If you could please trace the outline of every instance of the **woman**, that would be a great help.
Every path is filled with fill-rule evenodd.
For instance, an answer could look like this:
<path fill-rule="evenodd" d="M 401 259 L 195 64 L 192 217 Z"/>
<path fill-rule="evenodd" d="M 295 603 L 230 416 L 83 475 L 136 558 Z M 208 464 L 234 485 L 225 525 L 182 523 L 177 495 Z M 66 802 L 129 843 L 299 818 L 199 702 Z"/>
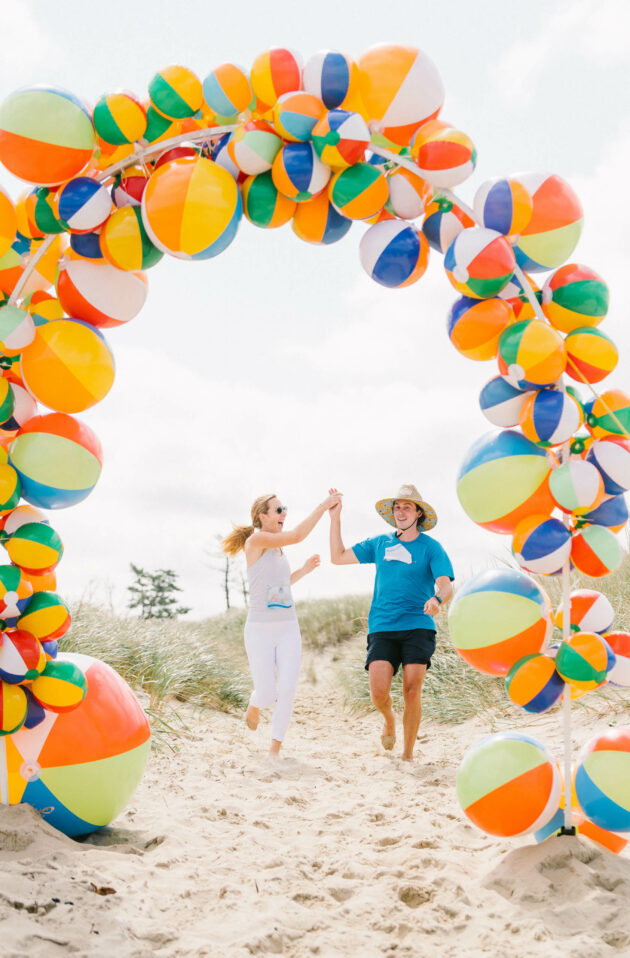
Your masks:
<path fill-rule="evenodd" d="M 278 755 L 290 721 L 301 662 L 301 636 L 290 586 L 320 565 L 320 555 L 311 556 L 301 568 L 292 573 L 282 547 L 302 542 L 328 510 L 342 500 L 338 492 L 325 500 L 305 519 L 292 530 L 284 531 L 287 509 L 274 494 L 257 497 L 251 508 L 252 526 L 236 526 L 223 542 L 223 551 L 234 556 L 243 548 L 246 557 L 249 588 L 249 608 L 244 633 L 245 644 L 254 686 L 245 718 L 248 728 L 257 729 L 260 708 L 273 707 L 271 755 Z"/>

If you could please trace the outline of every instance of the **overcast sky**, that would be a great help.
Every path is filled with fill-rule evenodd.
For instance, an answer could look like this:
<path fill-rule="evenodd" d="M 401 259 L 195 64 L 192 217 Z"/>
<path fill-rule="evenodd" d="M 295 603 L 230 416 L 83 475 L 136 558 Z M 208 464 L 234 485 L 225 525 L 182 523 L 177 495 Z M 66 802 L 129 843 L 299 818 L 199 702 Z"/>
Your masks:
<path fill-rule="evenodd" d="M 264 232 L 243 221 L 234 243 L 219 257 L 199 264 L 165 258 L 148 273 L 150 293 L 142 313 L 126 326 L 105 332 L 118 363 L 116 383 L 103 404 L 79 416 L 93 427 L 104 445 L 105 465 L 100 483 L 84 504 L 50 515 L 67 548 L 59 573 L 59 590 L 68 597 L 111 595 L 119 610 L 125 607 L 130 563 L 175 569 L 194 618 L 222 610 L 220 576 L 207 565 L 213 537 L 248 519 L 250 502 L 262 492 L 276 492 L 289 506 L 289 525 L 299 521 L 336 484 L 344 493 L 343 533 L 346 545 L 388 529 L 373 509 L 375 500 L 394 494 L 401 482 L 413 482 L 438 511 L 437 537 L 451 555 L 459 582 L 509 550 L 509 539 L 480 531 L 462 511 L 454 491 L 458 466 L 470 444 L 491 427 L 478 410 L 478 390 L 496 373 L 494 363 L 474 363 L 458 355 L 446 336 L 446 314 L 456 297 L 436 252 L 424 277 L 409 289 L 389 292 L 369 279 L 360 266 L 357 248 L 365 227 L 357 223 L 340 243 L 325 248 L 303 244 L 289 228 Z M 289 2 L 216 4 L 193 0 L 176 3 L 118 0 L 95 6 L 76 1 L 22 0 L 3 6 L 2 91 L 41 82 L 66 87 L 89 102 L 122 86 L 144 97 L 153 73 L 172 62 L 186 64 L 202 78 L 218 63 L 232 61 L 249 67 L 257 54 L 272 46 L 290 46 L 307 58 L 321 48 L 340 49 L 355 57 L 379 41 L 412 43 L 432 56 L 444 80 L 447 98 L 441 115 L 472 137 L 479 154 L 477 171 L 457 192 L 469 202 L 484 179 L 527 170 L 554 172 L 568 179 L 585 207 L 585 228 L 573 259 L 599 271 L 611 287 L 611 311 L 602 328 L 616 341 L 623 359 L 605 386 L 627 385 L 630 353 L 628 251 L 630 140 L 630 8 L 625 0 L 531 0 L 527 3 L 404 0 L 387 9 L 382 3 L 322 0 L 313 6 Z M 292 567 L 319 550 L 323 566 L 296 586 L 296 599 L 370 590 L 371 568 L 333 568 L 327 560 L 327 517 L 306 542 L 288 551 Z M 0 179 L 15 196 L 22 186 L 3 171 Z"/>

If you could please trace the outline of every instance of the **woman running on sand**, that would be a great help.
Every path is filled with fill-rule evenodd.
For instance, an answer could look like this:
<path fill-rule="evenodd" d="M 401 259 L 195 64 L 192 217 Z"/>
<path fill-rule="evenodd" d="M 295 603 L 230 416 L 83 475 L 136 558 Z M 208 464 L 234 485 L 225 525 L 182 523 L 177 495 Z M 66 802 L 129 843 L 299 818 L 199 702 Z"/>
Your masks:
<path fill-rule="evenodd" d="M 252 525 L 235 527 L 222 543 L 223 551 L 233 556 L 243 549 L 246 557 L 249 588 L 249 609 L 244 631 L 244 640 L 254 686 L 245 718 L 248 728 L 257 729 L 260 708 L 273 707 L 271 755 L 278 755 L 290 721 L 301 662 L 301 636 L 291 591 L 292 585 L 320 565 L 320 555 L 312 555 L 301 568 L 292 573 L 282 547 L 302 542 L 326 512 L 341 500 L 340 493 L 328 497 L 314 509 L 312 513 L 292 530 L 284 530 L 287 510 L 275 495 L 259 496 L 251 507 Z"/>

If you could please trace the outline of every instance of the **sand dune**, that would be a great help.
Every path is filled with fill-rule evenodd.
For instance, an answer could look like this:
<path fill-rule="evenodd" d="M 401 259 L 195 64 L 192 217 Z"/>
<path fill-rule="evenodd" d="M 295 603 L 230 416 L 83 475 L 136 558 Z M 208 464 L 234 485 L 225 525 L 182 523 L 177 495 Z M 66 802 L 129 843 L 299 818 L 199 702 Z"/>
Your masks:
<path fill-rule="evenodd" d="M 293 956 L 508 956 L 512 958 L 568 954 L 575 958 L 630 953 L 630 855 L 617 857 L 582 838 L 556 838 L 537 846 L 529 839 L 499 840 L 483 835 L 465 821 L 453 791 L 456 768 L 466 748 L 491 729 L 481 717 L 458 727 L 423 725 L 415 765 L 380 749 L 378 720 L 373 716 L 356 719 L 343 710 L 330 659 L 320 653 L 314 665 L 316 684 L 306 678 L 314 669 L 304 668 L 295 715 L 280 763 L 267 759 L 268 721 L 252 734 L 237 717 L 210 712 L 184 712 L 188 728 L 176 741 L 177 753 L 162 745 L 153 755 L 144 780 L 127 811 L 108 829 L 79 844 L 54 831 L 28 806 L 0 808 L 0 912 L 3 954 L 36 958 L 67 954 L 105 956 L 239 956 L 274 954 Z M 528 729 L 557 750 L 562 736 L 558 713 L 536 720 Z M 608 721 L 582 709 L 577 714 L 574 732 L 576 747 Z M 630 720 L 616 715 L 615 725 Z"/>

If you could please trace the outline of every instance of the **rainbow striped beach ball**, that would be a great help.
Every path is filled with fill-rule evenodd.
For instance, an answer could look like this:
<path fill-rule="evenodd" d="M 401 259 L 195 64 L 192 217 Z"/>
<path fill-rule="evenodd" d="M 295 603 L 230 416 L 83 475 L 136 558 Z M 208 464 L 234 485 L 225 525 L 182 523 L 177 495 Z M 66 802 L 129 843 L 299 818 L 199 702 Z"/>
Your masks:
<path fill-rule="evenodd" d="M 532 201 L 526 188 L 518 181 L 505 178 L 497 178 L 486 182 L 479 187 L 474 198 L 474 209 L 477 219 L 484 227 L 498 231 L 504 235 L 513 237 L 519 235 L 530 221 L 533 209 Z"/>
<path fill-rule="evenodd" d="M 23 577 L 22 570 L 13 565 L 0 565 L 0 619 L 2 628 L 15 627 L 18 618 L 25 610 L 33 594 L 33 586 Z"/>
<path fill-rule="evenodd" d="M 244 215 L 255 225 L 261 228 L 277 228 L 291 220 L 297 208 L 297 204 L 280 193 L 273 182 L 271 170 L 248 177 L 241 186 L 241 191 Z"/>
<path fill-rule="evenodd" d="M 475 168 L 477 159 L 477 151 L 469 137 L 449 124 L 440 120 L 434 119 L 420 127 L 411 139 L 411 154 L 423 177 L 434 187 L 451 188 L 461 183 L 471 175 Z"/>
<path fill-rule="evenodd" d="M 311 139 L 314 129 L 326 112 L 326 108 L 322 100 L 310 93 L 301 91 L 284 93 L 279 97 L 274 107 L 273 118 L 274 125 L 276 130 L 284 140 L 291 142 L 305 142 Z"/>
<path fill-rule="evenodd" d="M 512 278 L 515 263 L 513 251 L 506 238 L 496 231 L 483 228 L 465 229 L 458 234 L 446 251 L 444 265 L 449 281 L 463 295 L 481 299 L 497 296 Z"/>
<path fill-rule="evenodd" d="M 615 436 L 609 436 L 592 442 L 585 459 L 595 465 L 602 477 L 606 494 L 613 496 L 620 495 L 630 488 L 630 439 Z"/>
<path fill-rule="evenodd" d="M 5 545 L 9 557 L 14 564 L 27 574 L 44 575 L 54 570 L 61 559 L 64 551 L 62 541 L 59 535 L 46 521 L 28 521 L 23 523 L 11 533 L 9 538 Z"/>
<path fill-rule="evenodd" d="M 285 196 L 298 203 L 307 202 L 322 192 L 326 187 L 330 179 L 331 169 L 319 159 L 312 143 L 288 143 L 281 148 L 273 162 L 272 171 L 272 179 L 277 189 Z"/>
<path fill-rule="evenodd" d="M 0 349 L 5 356 L 17 356 L 34 340 L 36 330 L 34 322 L 30 313 L 26 310 L 14 305 L 5 305 L 0 307 Z"/>
<path fill-rule="evenodd" d="M 40 641 L 48 643 L 61 637 L 69 630 L 71 623 L 71 616 L 68 606 L 57 593 L 49 591 L 37 591 L 33 596 L 25 611 L 18 620 L 18 628 L 25 630 Z"/>
<path fill-rule="evenodd" d="M 90 160 L 95 144 L 95 134 L 89 112 L 80 100 L 68 91 L 45 86 L 38 86 L 17 91 L 9 95 L 0 106 L 0 162 L 12 173 L 21 179 L 43 186 L 53 186 L 68 180 L 82 172 Z"/>
<path fill-rule="evenodd" d="M 531 196 L 533 207 L 531 218 L 519 237 L 515 250 L 517 263 L 524 270 L 533 272 L 553 269 L 562 265 L 571 255 L 579 239 L 583 224 L 583 211 L 579 199 L 569 184 L 558 176 L 541 173 L 525 173 L 511 177 L 522 184 Z"/>
<path fill-rule="evenodd" d="M 626 438 L 630 431 L 630 396 L 619 388 L 603 391 L 593 403 L 589 413 L 586 418 L 586 422 L 594 438 L 598 439 L 610 436 L 620 436 Z"/>
<path fill-rule="evenodd" d="M 4 682 L 0 683 L 0 736 L 10 736 L 19 730 L 26 720 L 28 709 L 28 703 L 26 693 L 22 687 Z"/>
<path fill-rule="evenodd" d="M 612 686 L 626 688 L 630 688 L 630 633 L 622 631 L 607 632 L 604 637 L 612 649 L 616 659 L 615 664 L 608 674 L 608 683 Z"/>
<path fill-rule="evenodd" d="M 593 464 L 580 458 L 572 458 L 553 469 L 549 479 L 549 487 L 556 505 L 564 512 L 582 515 L 598 506 L 604 498 L 604 488 L 603 481 L 599 472 Z"/>
<path fill-rule="evenodd" d="M 256 175 L 271 169 L 275 159 L 283 145 L 282 139 L 267 122 L 259 119 L 249 119 L 237 127 L 227 142 L 227 152 L 232 161 L 241 172 L 247 175 Z"/>
<path fill-rule="evenodd" d="M 571 531 L 558 519 L 544 515 L 534 515 L 523 519 L 516 527 L 512 542 L 513 554 L 520 567 L 534 574 L 553 575 L 560 573 L 571 552 Z"/>
<path fill-rule="evenodd" d="M 415 283 L 425 272 L 428 264 L 429 246 L 425 236 L 411 224 L 394 220 L 389 220 L 371 225 L 361 239 L 359 250 L 361 264 L 370 277 L 380 284 L 389 288 L 402 288 Z"/>
<path fill-rule="evenodd" d="M 359 80 L 358 75 L 358 66 L 351 58 L 341 52 L 326 50 L 322 50 L 313 55 L 305 64 L 303 74 L 304 90 L 320 99 L 328 110 L 334 110 L 345 105 L 348 99 L 356 98 Z"/>
<path fill-rule="evenodd" d="M 115 210 L 110 216 L 101 231 L 98 241 L 102 256 L 113 266 L 120 270 L 133 271 L 149 269 L 162 259 L 164 254 L 156 248 L 149 238 L 143 223 L 140 206 L 128 205 Z"/>
<path fill-rule="evenodd" d="M 475 669 L 489 675 L 506 675 L 514 664 L 525 656 L 542 651 L 551 634 L 553 626 L 551 604 L 545 592 L 530 578 L 520 571 L 503 569 L 485 571 L 472 577 L 456 593 L 449 612 L 449 626 L 451 641 L 462 658 Z"/>
<path fill-rule="evenodd" d="M 432 197 L 432 187 L 420 177 L 405 167 L 400 167 L 388 173 L 387 178 L 389 189 L 389 197 L 386 208 L 395 215 L 406 220 L 413 220 L 423 215 L 426 204 Z"/>
<path fill-rule="evenodd" d="M 588 632 L 605 633 L 611 628 L 614 620 L 614 610 L 608 598 L 597 590 L 581 589 L 570 593 L 570 632 L 584 631 Z M 562 631 L 564 622 L 564 611 L 562 602 L 556 610 L 555 621 L 558 628 Z"/>
<path fill-rule="evenodd" d="M 149 84 L 148 90 L 150 99 L 154 108 L 164 116 L 174 120 L 192 117 L 203 105 L 203 95 L 201 82 L 195 74 L 187 68 L 179 65 L 173 65 L 167 67 L 155 74 Z"/>
<path fill-rule="evenodd" d="M 312 132 L 313 145 L 322 162 L 336 169 L 344 168 L 365 160 L 366 149 L 370 142 L 370 134 L 366 124 L 360 114 L 339 109 L 335 109 L 325 114 L 315 125 Z"/>
<path fill-rule="evenodd" d="M 18 629 L 10 629 L 2 633 L 2 643 L 0 647 L 0 677 L 2 681 L 11 684 L 22 684 L 23 682 L 35 680 L 44 670 L 46 663 L 45 655 L 40 642 L 28 632 Z"/>
<path fill-rule="evenodd" d="M 480 392 L 479 401 L 482 413 L 493 425 L 503 428 L 509 428 L 519 424 L 520 412 L 524 403 L 528 397 L 528 393 L 515 387 L 502 376 L 497 376 L 488 381 Z"/>
<path fill-rule="evenodd" d="M 542 653 L 534 653 L 519 660 L 510 670 L 506 678 L 506 689 L 508 696 L 513 703 L 522 707 L 525 711 L 537 714 L 544 713 L 554 706 L 563 694 L 565 684 L 556 671 L 554 659 Z"/>
<path fill-rule="evenodd" d="M 366 220 L 378 214 L 384 208 L 389 196 L 388 180 L 379 168 L 366 162 L 360 162 L 334 173 L 328 188 L 329 199 L 341 214 L 351 219 Z"/>
<path fill-rule="evenodd" d="M 0 517 L 10 512 L 18 505 L 21 495 L 24 495 L 21 486 L 19 474 L 13 466 L 6 462 L 0 461 Z M 6 455 L 6 450 L 3 450 L 3 455 Z"/>
<path fill-rule="evenodd" d="M 203 82 L 202 88 L 205 101 L 216 114 L 223 117 L 232 117 L 244 111 L 251 102 L 253 94 L 247 73 L 240 67 L 231 63 L 224 63 L 210 72 Z"/>
<path fill-rule="evenodd" d="M 620 532 L 627 523 L 629 518 L 628 508 L 625 497 L 622 493 L 621 495 L 606 497 L 601 504 L 594 509 L 584 514 L 581 518 L 584 522 L 600 525 L 607 527 L 616 533 Z"/>
<path fill-rule="evenodd" d="M 115 93 L 103 95 L 95 104 L 92 114 L 93 123 L 97 134 L 106 143 L 114 145 L 121 145 L 133 143 L 143 137 L 147 128 L 147 117 L 146 112 L 139 100 L 132 94 L 125 91 L 120 91 Z"/>
<path fill-rule="evenodd" d="M 500 335 L 514 320 L 514 315 L 510 306 L 504 301 L 498 298 L 483 300 L 467 297 L 463 297 L 454 303 L 447 320 L 447 327 L 449 338 L 457 350 L 469 359 L 483 361 L 496 357 Z"/>
<path fill-rule="evenodd" d="M 573 533 L 571 560 L 576 569 L 586 575 L 593 578 L 604 576 L 618 568 L 623 558 L 623 553 L 618 539 L 612 530 L 601 525 L 588 525 Z"/>
<path fill-rule="evenodd" d="M 580 382 L 595 383 L 604 379 L 616 367 L 619 356 L 617 348 L 610 338 L 600 330 L 587 325 L 573 330 L 566 336 L 565 343 L 566 355 L 567 359 L 566 370 L 567 375 Z"/>
<path fill-rule="evenodd" d="M 567 333 L 582 327 L 597 327 L 607 315 L 609 304 L 609 290 L 603 279 L 594 271 L 582 265 L 572 263 L 562 266 L 549 277 L 543 286 L 541 301 L 543 312 L 552 325 L 562 332 Z"/>
<path fill-rule="evenodd" d="M 264 52 L 257 56 L 252 65 L 250 76 L 250 81 L 253 92 L 267 108 L 272 108 L 283 93 L 302 90 L 302 73 L 303 65 L 301 55 L 291 49 L 276 47 Z"/>
<path fill-rule="evenodd" d="M 463 211 L 446 198 L 428 201 L 425 206 L 425 216 L 422 228 L 424 234 L 427 238 L 431 247 L 444 254 L 456 237 L 465 229 L 474 227 L 474 221 Z"/>
<path fill-rule="evenodd" d="M 292 229 L 296 236 L 303 241 L 311 243 L 329 245 L 342 239 L 350 229 L 353 221 L 341 215 L 329 201 L 327 192 L 323 192 L 306 203 L 298 204 L 293 218 Z"/>
<path fill-rule="evenodd" d="M 563 337 L 545 321 L 536 319 L 516 322 L 506 329 L 499 340 L 499 371 L 515 385 L 521 388 L 538 388 L 555 384 L 566 370 L 566 352 Z"/>
<path fill-rule="evenodd" d="M 543 389 L 528 394 L 521 408 L 519 421 L 524 435 L 532 441 L 546 448 L 559 445 L 570 439 L 583 423 L 582 407 L 570 393 L 555 389 Z"/>
<path fill-rule="evenodd" d="M 37 507 L 47 509 L 68 507 L 82 501 L 91 492 L 99 478 L 102 466 L 102 450 L 99 440 L 89 427 L 70 416 L 63 413 L 51 413 L 34 417 L 28 421 L 11 444 L 9 454 L 10 463 L 18 474 L 22 487 L 22 495 L 29 502 Z"/>
<path fill-rule="evenodd" d="M 621 727 L 607 730 L 593 737 L 580 752 L 575 773 L 575 791 L 580 805 L 587 817 L 601 828 L 617 832 L 630 832 L 630 727 Z"/>
<path fill-rule="evenodd" d="M 512 430 L 504 430 L 497 433 L 489 433 L 479 438 L 468 451 L 461 465 L 457 482 L 457 494 L 466 514 L 476 523 L 491 531 L 504 534 L 513 533 L 518 523 L 532 514 L 550 515 L 555 505 L 548 484 L 551 468 L 544 449 L 534 444 L 520 433 Z"/>
<path fill-rule="evenodd" d="M 62 307 L 68 315 L 100 328 L 116 327 L 129 321 L 137 315 L 146 301 L 148 286 L 146 275 L 139 271 L 123 271 L 106 262 L 85 259 L 76 255 L 65 254 L 57 281 L 57 294 Z"/>
<path fill-rule="evenodd" d="M 203 157 L 183 157 L 166 164 L 154 172 L 150 178 L 142 198 L 142 217 L 149 238 L 158 249 L 177 258 L 197 260 L 213 257 L 223 252 L 235 237 L 242 214 L 242 204 L 239 190 L 232 176 L 219 165 Z"/>
<path fill-rule="evenodd" d="M 457 772 L 456 785 L 459 803 L 469 820 L 484 832 L 501 837 L 514 837 L 530 833 L 545 826 L 557 811 L 562 793 L 562 780 L 558 765 L 541 741 L 517 732 L 503 732 L 488 736 L 468 750 Z"/>
<path fill-rule="evenodd" d="M 84 672 L 73 662 L 58 659 L 48 661 L 40 676 L 33 681 L 30 691 L 37 702 L 46 710 L 58 713 L 68 712 L 76 708 L 85 698 L 87 691 L 87 684 Z"/>

